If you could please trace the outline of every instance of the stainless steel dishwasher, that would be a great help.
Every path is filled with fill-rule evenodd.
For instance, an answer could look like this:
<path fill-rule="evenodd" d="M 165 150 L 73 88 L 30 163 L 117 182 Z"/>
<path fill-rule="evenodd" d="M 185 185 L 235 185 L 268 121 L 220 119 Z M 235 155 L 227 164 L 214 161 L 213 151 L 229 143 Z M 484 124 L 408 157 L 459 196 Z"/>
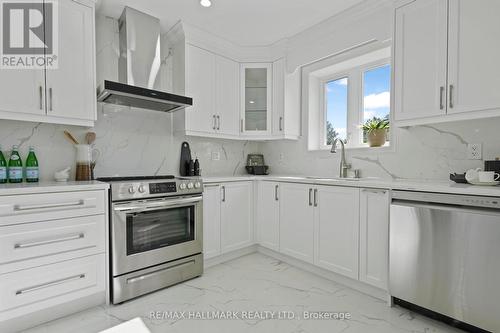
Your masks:
<path fill-rule="evenodd" d="M 500 199 L 492 197 L 469 196 L 405 191 L 393 191 L 390 216 L 390 293 L 397 301 L 401 300 L 469 325 L 493 332 L 500 332 Z"/>

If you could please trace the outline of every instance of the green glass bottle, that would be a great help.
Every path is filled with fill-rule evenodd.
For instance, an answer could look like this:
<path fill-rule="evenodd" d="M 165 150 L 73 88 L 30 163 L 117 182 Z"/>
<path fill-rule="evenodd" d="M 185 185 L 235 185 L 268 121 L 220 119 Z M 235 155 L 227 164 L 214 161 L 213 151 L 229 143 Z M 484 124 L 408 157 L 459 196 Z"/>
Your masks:
<path fill-rule="evenodd" d="M 0 183 L 6 183 L 7 181 L 7 163 L 4 156 L 2 152 L 2 148 L 0 145 Z"/>
<path fill-rule="evenodd" d="M 21 183 L 23 179 L 23 174 L 22 161 L 19 154 L 18 149 L 18 148 L 15 144 L 12 149 L 11 155 L 8 164 L 8 179 L 9 183 Z"/>
<path fill-rule="evenodd" d="M 25 172 L 26 182 L 38 182 L 39 180 L 39 168 L 38 161 L 36 156 L 35 151 L 33 146 L 29 146 L 29 153 L 26 160 L 25 167 L 26 165 Z"/>

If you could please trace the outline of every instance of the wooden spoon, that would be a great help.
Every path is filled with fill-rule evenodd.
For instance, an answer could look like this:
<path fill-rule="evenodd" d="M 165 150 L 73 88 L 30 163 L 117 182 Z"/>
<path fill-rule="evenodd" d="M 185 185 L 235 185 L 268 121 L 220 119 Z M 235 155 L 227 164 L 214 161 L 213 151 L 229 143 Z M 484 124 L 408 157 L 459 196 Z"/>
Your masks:
<path fill-rule="evenodd" d="M 64 134 L 73 144 L 78 145 L 79 143 L 69 131 L 65 130 L 64 129 Z"/>
<path fill-rule="evenodd" d="M 87 144 L 91 145 L 95 142 L 96 138 L 96 133 L 92 132 L 87 132 L 89 133 L 86 133 L 85 139 Z"/>

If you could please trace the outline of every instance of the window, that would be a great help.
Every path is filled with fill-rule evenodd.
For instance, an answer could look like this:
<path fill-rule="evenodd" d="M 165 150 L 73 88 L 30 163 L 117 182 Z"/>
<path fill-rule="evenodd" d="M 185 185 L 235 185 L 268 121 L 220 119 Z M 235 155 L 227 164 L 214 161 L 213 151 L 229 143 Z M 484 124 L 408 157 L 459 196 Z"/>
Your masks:
<path fill-rule="evenodd" d="M 373 120 L 380 121 L 385 120 L 390 121 L 390 85 L 391 69 L 390 65 L 386 64 L 363 72 L 363 123 Z M 367 135 L 366 131 L 363 131 L 363 143 L 367 144 Z M 387 141 L 389 141 L 390 136 L 387 134 Z"/>
<path fill-rule="evenodd" d="M 325 114 L 326 118 L 325 125 L 326 145 L 332 145 L 335 138 L 339 138 L 345 141 L 347 132 L 347 119 L 348 89 L 347 91 L 348 83 L 348 77 L 344 77 L 327 82 L 325 86 L 326 104 L 326 110 Z"/>
<path fill-rule="evenodd" d="M 372 51 L 368 53 L 346 54 L 341 57 L 325 59 L 305 67 L 303 71 L 303 77 L 308 87 L 305 99 L 309 111 L 308 136 L 308 150 L 314 150 L 329 149 L 336 138 L 344 141 L 346 148 L 361 148 L 368 147 L 368 135 L 362 127 L 368 122 L 379 121 L 390 122 L 391 79 L 390 48 L 386 47 Z M 385 146 L 390 144 L 388 134 Z"/>

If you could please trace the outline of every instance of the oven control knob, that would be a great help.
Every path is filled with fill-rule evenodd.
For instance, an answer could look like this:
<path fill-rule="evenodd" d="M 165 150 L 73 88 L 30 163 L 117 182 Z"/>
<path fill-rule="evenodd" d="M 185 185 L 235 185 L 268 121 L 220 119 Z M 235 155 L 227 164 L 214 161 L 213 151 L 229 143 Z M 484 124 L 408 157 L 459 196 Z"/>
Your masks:
<path fill-rule="evenodd" d="M 128 189 L 128 191 L 130 194 L 134 194 L 135 192 L 135 188 L 132 186 L 131 185 Z"/>
<path fill-rule="evenodd" d="M 140 193 L 144 193 L 146 189 L 145 189 L 144 185 L 140 185 L 138 189 L 138 190 Z"/>
<path fill-rule="evenodd" d="M 201 187 L 201 183 L 200 182 L 196 182 L 194 185 L 194 188 L 199 189 Z"/>
<path fill-rule="evenodd" d="M 193 189 L 194 186 L 192 182 L 190 182 L 187 184 L 187 188 L 189 189 Z"/>
<path fill-rule="evenodd" d="M 186 184 L 185 183 L 181 183 L 179 186 L 180 190 L 185 190 L 186 188 Z"/>

